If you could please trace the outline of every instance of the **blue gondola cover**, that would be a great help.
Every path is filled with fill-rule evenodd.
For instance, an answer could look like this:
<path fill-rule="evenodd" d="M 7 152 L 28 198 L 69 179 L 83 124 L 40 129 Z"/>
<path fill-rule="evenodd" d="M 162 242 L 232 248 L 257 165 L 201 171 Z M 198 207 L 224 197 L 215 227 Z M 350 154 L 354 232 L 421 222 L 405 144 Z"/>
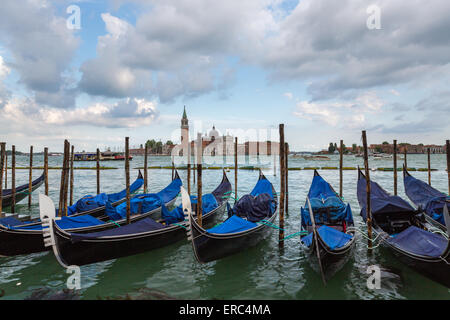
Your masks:
<path fill-rule="evenodd" d="M 443 236 L 426 231 L 415 226 L 410 226 L 405 230 L 395 236 L 388 239 L 389 243 L 405 251 L 413 253 L 419 255 L 431 257 L 439 257 L 445 250 L 447 246 L 448 242 Z"/>
<path fill-rule="evenodd" d="M 163 205 L 162 210 L 161 216 L 163 220 L 164 219 L 167 224 L 170 224 L 184 221 L 185 217 L 183 212 L 182 203 L 179 206 L 170 211 Z M 202 216 L 210 212 L 218 207 L 218 202 L 213 194 L 209 193 L 202 196 Z M 193 195 L 190 196 L 191 201 L 191 205 L 196 204 L 197 202 L 197 197 Z"/>
<path fill-rule="evenodd" d="M 258 225 L 257 224 L 253 222 L 248 221 L 239 217 L 235 215 L 232 216 L 222 223 L 212 228 L 207 230 L 209 233 L 224 234 L 241 232 L 247 230 L 254 228 Z"/>
<path fill-rule="evenodd" d="M 327 245 L 331 250 L 335 250 L 336 248 L 340 248 L 344 246 L 352 239 L 352 235 L 348 234 L 322 224 L 317 230 L 319 234 L 322 239 Z M 311 245 L 313 233 L 311 233 L 304 237 L 300 240 L 308 247 Z"/>
<path fill-rule="evenodd" d="M 162 208 L 161 214 L 161 218 L 165 220 L 166 224 L 169 225 L 175 223 L 184 221 L 185 219 L 183 211 L 182 206 L 179 206 L 170 211 L 167 209 L 165 205 L 163 205 Z"/>
<path fill-rule="evenodd" d="M 449 203 L 450 197 L 448 197 L 443 193 L 435 189 L 423 181 L 416 178 L 410 175 L 405 175 L 404 180 L 405 192 L 414 204 L 421 208 L 431 217 L 435 220 L 444 225 L 445 225 L 445 221 L 443 215 L 443 208 L 445 204 L 450 207 Z"/>
<path fill-rule="evenodd" d="M 382 214 L 408 213 L 415 214 L 415 209 L 407 202 L 398 196 L 393 196 L 388 193 L 383 189 L 374 181 L 370 181 L 371 191 L 371 210 L 373 215 Z M 358 181 L 357 194 L 361 209 L 361 215 L 366 222 L 366 181 L 365 177 L 361 175 L 360 179 Z"/>
<path fill-rule="evenodd" d="M 72 215 L 76 213 L 84 212 L 90 210 L 100 207 L 105 206 L 107 201 L 113 202 L 113 203 L 119 200 L 124 198 L 126 195 L 126 189 L 125 189 L 117 193 L 108 194 L 104 193 L 99 194 L 95 196 L 91 195 L 87 195 L 78 200 L 76 203 L 68 207 L 68 216 Z M 139 178 L 134 181 L 130 187 L 130 193 L 136 192 L 143 184 L 143 179 Z"/>
<path fill-rule="evenodd" d="M 320 224 L 341 221 L 345 220 L 349 224 L 353 224 L 353 219 L 350 204 L 345 204 L 337 195 L 329 184 L 319 175 L 314 175 L 308 194 L 314 214 L 315 221 Z M 304 229 L 308 225 L 312 225 L 310 217 L 309 207 L 306 201 L 304 208 L 303 206 L 301 210 L 302 225 Z"/>
<path fill-rule="evenodd" d="M 265 218 L 270 217 L 274 213 L 275 209 L 275 202 L 273 198 L 267 193 L 261 193 L 255 197 L 250 194 L 245 195 L 233 206 L 232 213 L 241 217 L 245 218 L 249 221 L 253 222 L 257 222 Z"/>
<path fill-rule="evenodd" d="M 130 201 L 130 213 L 131 215 L 135 214 L 146 213 L 161 207 L 162 203 L 166 204 L 175 198 L 176 198 L 179 193 L 182 182 L 180 178 L 176 178 L 165 188 L 157 193 L 141 194 L 133 197 Z M 126 218 L 126 202 L 123 202 L 115 207 L 108 203 L 105 208 L 105 213 L 113 220 L 118 220 Z"/>
<path fill-rule="evenodd" d="M 240 232 L 259 226 L 255 223 L 263 219 L 272 216 L 276 210 L 276 202 L 272 184 L 265 178 L 260 178 L 250 194 L 245 195 L 236 203 L 232 209 L 228 205 L 228 219 L 222 223 L 206 231 L 213 233 L 218 233 L 222 234 Z"/>
<path fill-rule="evenodd" d="M 71 217 L 61 217 L 61 219 L 56 220 L 56 224 L 62 229 L 69 229 L 86 227 L 104 224 L 104 222 L 89 215 L 81 215 L 83 216 Z M 30 226 L 23 225 L 23 224 L 17 224 L 13 226 L 12 225 L 8 225 L 9 228 L 13 230 L 41 230 L 43 229 L 41 224 L 34 225 Z"/>

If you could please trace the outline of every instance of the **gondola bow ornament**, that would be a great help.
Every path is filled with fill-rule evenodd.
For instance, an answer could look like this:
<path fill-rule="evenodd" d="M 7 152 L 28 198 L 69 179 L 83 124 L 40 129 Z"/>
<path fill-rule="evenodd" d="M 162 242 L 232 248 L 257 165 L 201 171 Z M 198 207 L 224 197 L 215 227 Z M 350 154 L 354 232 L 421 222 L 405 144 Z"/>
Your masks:
<path fill-rule="evenodd" d="M 62 266 L 66 268 L 68 267 L 60 258 L 58 250 L 56 246 L 54 233 L 53 228 L 53 221 L 62 219 L 56 216 L 56 212 L 54 204 L 52 200 L 47 196 L 43 194 L 39 194 L 39 204 L 41 223 L 42 221 L 43 232 L 42 232 L 44 244 L 45 247 L 52 247 L 55 256 L 58 261 Z"/>

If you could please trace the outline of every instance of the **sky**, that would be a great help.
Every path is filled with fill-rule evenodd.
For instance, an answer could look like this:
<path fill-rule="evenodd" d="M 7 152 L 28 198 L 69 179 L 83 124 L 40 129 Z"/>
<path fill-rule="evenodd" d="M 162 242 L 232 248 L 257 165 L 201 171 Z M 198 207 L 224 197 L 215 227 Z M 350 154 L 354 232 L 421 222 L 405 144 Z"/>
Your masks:
<path fill-rule="evenodd" d="M 366 129 L 369 144 L 396 139 L 400 142 L 442 144 L 450 137 L 450 63 L 450 2 L 446 0 L 369 0 L 249 0 L 243 1 L 179 0 L 89 1 L 4 0 L 0 12 L 0 140 L 7 142 L 7 148 L 14 144 L 19 151 L 27 151 L 32 143 L 36 152 L 47 146 L 52 151 L 62 151 L 65 138 L 79 150 L 123 149 L 125 136 L 129 136 L 131 146 L 138 146 L 148 139 L 179 142 L 181 114 L 186 105 L 192 139 L 199 132 L 205 133 L 214 125 L 221 134 L 237 134 L 241 140 L 278 140 L 278 124 L 284 123 L 286 140 L 293 151 L 317 151 L 343 138 L 345 145 L 361 144 L 361 131 Z"/>

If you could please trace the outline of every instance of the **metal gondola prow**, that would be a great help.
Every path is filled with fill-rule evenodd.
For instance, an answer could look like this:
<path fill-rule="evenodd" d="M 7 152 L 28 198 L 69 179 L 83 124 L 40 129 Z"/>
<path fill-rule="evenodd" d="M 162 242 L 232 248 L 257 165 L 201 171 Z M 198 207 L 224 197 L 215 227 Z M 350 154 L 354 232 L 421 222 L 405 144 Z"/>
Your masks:
<path fill-rule="evenodd" d="M 407 169 L 403 163 L 402 167 L 403 171 L 403 177 L 405 178 L 406 176 L 410 176 L 410 175 Z"/>
<path fill-rule="evenodd" d="M 55 220 L 59 220 L 62 218 L 56 216 L 56 210 L 53 201 L 47 196 L 43 194 L 39 194 L 39 201 L 40 217 L 42 224 L 44 247 L 52 247 L 55 256 L 59 264 L 65 268 L 69 266 L 65 263 L 64 263 L 60 256 L 56 245 L 53 225 Z"/>
<path fill-rule="evenodd" d="M 192 210 L 190 196 L 186 190 L 182 185 L 180 189 L 182 199 L 182 203 L 183 213 L 185 217 L 185 220 L 187 216 L 187 219 L 188 223 L 186 227 L 187 238 L 188 242 L 192 240 L 192 229 L 191 225 L 192 223 L 191 218 L 192 220 L 191 214 Z"/>
<path fill-rule="evenodd" d="M 175 171 L 172 181 L 178 179 L 180 179 L 180 177 L 177 169 L 175 169 Z"/>

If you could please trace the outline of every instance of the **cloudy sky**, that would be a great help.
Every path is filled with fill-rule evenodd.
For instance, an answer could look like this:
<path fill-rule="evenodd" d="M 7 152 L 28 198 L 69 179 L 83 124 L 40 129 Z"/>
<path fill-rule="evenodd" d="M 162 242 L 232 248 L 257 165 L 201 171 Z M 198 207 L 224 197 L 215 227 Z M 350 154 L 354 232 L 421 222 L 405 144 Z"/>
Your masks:
<path fill-rule="evenodd" d="M 53 151 L 61 151 L 65 137 L 80 150 L 93 150 L 97 147 L 123 147 L 124 136 L 130 136 L 132 145 L 138 145 L 147 139 L 176 140 L 184 104 L 193 130 L 205 132 L 213 125 L 223 134 L 227 130 L 258 131 L 262 140 L 271 132 L 275 141 L 279 123 L 285 123 L 286 137 L 293 150 L 318 150 L 342 138 L 347 145 L 360 142 L 361 130 L 367 129 L 369 144 L 396 139 L 402 142 L 443 144 L 450 136 L 449 118 L 450 114 L 450 2 L 446 0 L 372 0 L 252 0 L 238 1 L 186 0 L 84 1 L 2 0 L 0 15 L 0 137 L 10 145 L 15 144 L 18 150 L 26 151 L 32 143 L 37 151 L 47 145 Z M 376 20 L 374 6 L 379 9 L 380 19 Z M 72 6 L 79 7 L 79 21 Z M 372 28 L 377 21 L 380 28 Z"/>

